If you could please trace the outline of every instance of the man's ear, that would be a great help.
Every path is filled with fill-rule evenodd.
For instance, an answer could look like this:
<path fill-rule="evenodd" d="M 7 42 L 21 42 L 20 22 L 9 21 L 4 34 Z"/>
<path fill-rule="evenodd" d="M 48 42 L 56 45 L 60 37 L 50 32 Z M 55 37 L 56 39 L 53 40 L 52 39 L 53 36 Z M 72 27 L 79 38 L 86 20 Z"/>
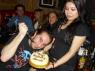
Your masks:
<path fill-rule="evenodd" d="M 36 30 L 32 37 L 32 39 L 37 35 L 37 31 Z"/>

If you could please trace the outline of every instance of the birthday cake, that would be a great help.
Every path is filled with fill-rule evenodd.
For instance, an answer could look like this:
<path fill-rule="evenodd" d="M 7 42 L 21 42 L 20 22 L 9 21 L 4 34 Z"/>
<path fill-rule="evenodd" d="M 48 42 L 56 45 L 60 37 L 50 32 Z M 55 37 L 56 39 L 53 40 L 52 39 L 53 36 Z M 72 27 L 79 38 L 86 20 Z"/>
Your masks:
<path fill-rule="evenodd" d="M 49 61 L 49 59 L 48 55 L 40 51 L 36 52 L 33 52 L 30 58 L 29 63 L 30 65 L 36 68 L 44 68 L 48 65 Z"/>

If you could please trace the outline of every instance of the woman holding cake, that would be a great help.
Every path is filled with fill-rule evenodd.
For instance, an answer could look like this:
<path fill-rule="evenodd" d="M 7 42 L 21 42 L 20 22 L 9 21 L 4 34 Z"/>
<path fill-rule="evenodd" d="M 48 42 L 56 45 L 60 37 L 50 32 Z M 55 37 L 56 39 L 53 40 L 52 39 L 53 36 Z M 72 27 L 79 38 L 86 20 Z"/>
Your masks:
<path fill-rule="evenodd" d="M 84 19 L 84 13 L 85 13 L 84 9 L 85 5 L 84 7 L 84 3 L 83 1 L 85 0 L 67 0 L 66 4 L 65 2 L 64 13 L 64 19 L 65 17 L 63 24 L 59 26 L 59 27 L 54 33 L 55 37 L 55 41 L 53 46 L 50 50 L 50 58 L 51 56 L 54 60 L 54 62 L 49 64 L 45 69 L 49 70 L 50 71 L 74 71 L 74 69 L 76 61 L 77 52 L 81 46 L 86 40 L 89 35 L 89 29 Z"/>
<path fill-rule="evenodd" d="M 46 31 L 40 30 L 36 32 L 35 33 L 33 36 L 29 36 L 27 32 L 28 31 L 28 27 L 24 24 L 26 23 L 20 23 L 18 27 L 19 27 L 19 31 L 17 35 L 15 35 L 17 36 L 13 38 L 11 42 L 4 47 L 3 48 L 1 52 L 1 55 L 0 60 L 1 58 L 0 65 L 0 71 L 28 71 L 28 70 L 30 67 L 28 63 L 31 55 L 33 52 L 34 51 L 41 49 L 42 49 L 52 41 L 52 36 Z"/>

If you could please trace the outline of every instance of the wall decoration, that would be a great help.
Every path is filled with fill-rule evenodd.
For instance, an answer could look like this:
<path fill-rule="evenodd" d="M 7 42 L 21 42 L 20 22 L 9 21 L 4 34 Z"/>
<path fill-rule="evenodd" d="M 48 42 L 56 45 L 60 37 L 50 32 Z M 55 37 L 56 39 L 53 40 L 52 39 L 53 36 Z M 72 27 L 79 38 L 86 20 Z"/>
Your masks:
<path fill-rule="evenodd" d="M 56 0 L 40 0 L 39 6 L 40 5 L 42 7 L 55 7 L 56 3 Z"/>

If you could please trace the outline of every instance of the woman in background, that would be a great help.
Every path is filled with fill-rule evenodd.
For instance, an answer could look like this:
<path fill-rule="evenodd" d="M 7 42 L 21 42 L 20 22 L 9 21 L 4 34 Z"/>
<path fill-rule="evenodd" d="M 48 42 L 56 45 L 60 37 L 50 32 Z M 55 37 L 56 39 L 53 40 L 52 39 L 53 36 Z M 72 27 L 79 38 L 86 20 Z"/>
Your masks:
<path fill-rule="evenodd" d="M 44 22 L 46 23 L 42 25 L 42 28 L 49 31 L 51 33 L 53 33 L 55 29 L 57 29 L 60 24 L 61 20 L 59 19 L 59 15 L 54 9 L 52 12 L 51 10 L 48 14 L 48 18 L 46 20 L 48 21 Z"/>
<path fill-rule="evenodd" d="M 33 22 L 34 30 L 36 30 L 40 28 L 42 24 L 43 14 L 43 10 L 41 9 L 35 9 L 34 12 L 34 17 Z"/>

